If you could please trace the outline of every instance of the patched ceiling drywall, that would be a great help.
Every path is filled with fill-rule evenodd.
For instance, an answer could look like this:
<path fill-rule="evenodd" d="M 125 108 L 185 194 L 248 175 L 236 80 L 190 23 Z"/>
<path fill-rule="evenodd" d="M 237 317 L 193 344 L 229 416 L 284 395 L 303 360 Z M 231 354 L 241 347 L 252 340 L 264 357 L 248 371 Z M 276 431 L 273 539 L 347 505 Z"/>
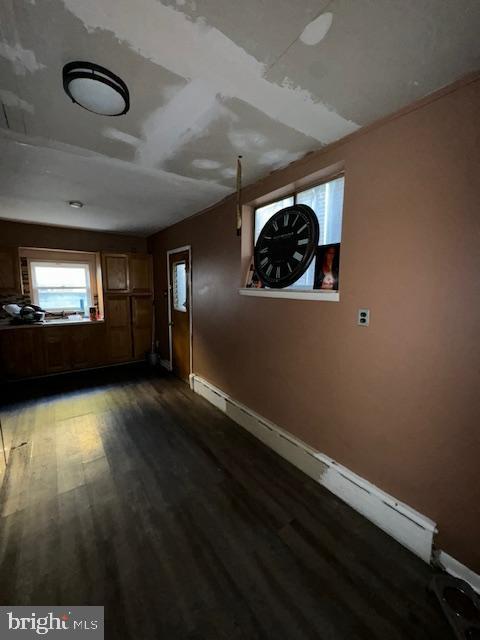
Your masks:
<path fill-rule="evenodd" d="M 216 202 L 234 190 L 236 156 L 242 153 L 246 184 L 391 112 L 480 67 L 480 0 L 245 0 L 238 2 L 211 0 L 0 0 L 0 217 L 19 220 L 148 235 Z M 132 106 L 126 115 L 114 118 L 94 115 L 71 103 L 62 89 L 61 72 L 66 61 L 89 60 L 109 68 L 128 84 Z M 67 200 L 83 200 L 86 206 L 80 211 L 68 208 Z"/>

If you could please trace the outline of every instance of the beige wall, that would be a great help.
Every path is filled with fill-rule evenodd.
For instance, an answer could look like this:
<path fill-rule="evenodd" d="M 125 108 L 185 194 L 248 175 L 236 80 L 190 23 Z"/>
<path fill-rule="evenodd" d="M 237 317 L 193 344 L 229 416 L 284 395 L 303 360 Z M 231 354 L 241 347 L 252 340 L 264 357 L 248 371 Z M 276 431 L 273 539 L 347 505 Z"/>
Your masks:
<path fill-rule="evenodd" d="M 344 163 L 346 176 L 341 275 L 341 299 L 339 303 L 251 298 L 239 296 L 241 246 L 234 229 L 235 213 L 232 200 L 153 236 L 158 307 L 158 323 L 163 357 L 168 357 L 165 290 L 165 250 L 192 244 L 193 302 L 193 370 L 226 392 L 439 523 L 439 546 L 478 572 L 480 568 L 480 316 L 480 190 L 479 167 L 480 81 L 476 80 L 328 150 L 314 154 L 245 190 L 249 201 L 318 170 L 339 162 Z M 371 325 L 366 329 L 355 324 L 358 307 L 371 308 Z"/>
<path fill-rule="evenodd" d="M 52 226 L 12 222 L 0 219 L 0 245 L 73 250 L 80 251 L 122 251 L 145 252 L 147 244 L 146 239 L 132 236 Z"/>

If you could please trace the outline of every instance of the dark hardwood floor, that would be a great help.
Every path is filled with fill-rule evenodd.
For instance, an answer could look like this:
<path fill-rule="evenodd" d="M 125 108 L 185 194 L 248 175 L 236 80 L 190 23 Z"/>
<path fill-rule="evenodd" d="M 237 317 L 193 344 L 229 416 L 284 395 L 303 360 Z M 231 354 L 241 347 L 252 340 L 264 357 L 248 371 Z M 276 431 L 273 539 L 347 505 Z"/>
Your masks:
<path fill-rule="evenodd" d="M 0 605 L 105 605 L 107 639 L 261 640 L 334 639 L 388 640 L 447 639 L 453 636 L 426 588 L 433 571 L 369 522 L 261 444 L 176 379 L 137 368 L 117 369 L 15 385 L 3 395 L 2 422 L 13 434 L 13 448 L 1 495 Z"/>

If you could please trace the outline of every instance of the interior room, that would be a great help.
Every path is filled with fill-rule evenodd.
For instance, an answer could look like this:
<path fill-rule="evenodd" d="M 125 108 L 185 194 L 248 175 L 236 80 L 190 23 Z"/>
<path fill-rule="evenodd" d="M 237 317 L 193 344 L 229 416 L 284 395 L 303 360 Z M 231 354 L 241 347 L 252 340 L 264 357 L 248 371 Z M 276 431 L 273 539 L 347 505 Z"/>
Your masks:
<path fill-rule="evenodd" d="M 480 638 L 480 305 L 480 4 L 479 0 L 255 0 L 240 2 L 199 0 L 1 0 L 0 19 L 0 638 L 79 634 L 111 639 L 244 640 L 462 640 Z"/>

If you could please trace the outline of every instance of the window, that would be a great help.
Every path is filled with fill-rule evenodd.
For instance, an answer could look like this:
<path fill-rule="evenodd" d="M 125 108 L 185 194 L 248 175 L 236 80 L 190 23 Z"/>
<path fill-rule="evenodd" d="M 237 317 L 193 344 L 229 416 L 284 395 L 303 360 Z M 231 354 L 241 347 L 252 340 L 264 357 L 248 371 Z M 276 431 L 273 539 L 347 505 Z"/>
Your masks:
<path fill-rule="evenodd" d="M 89 264 L 72 262 L 66 263 L 43 261 L 30 261 L 30 268 L 33 302 L 47 311 L 54 312 L 65 311 L 70 312 L 87 312 L 92 303 L 91 281 Z"/>
<path fill-rule="evenodd" d="M 342 176 L 315 187 L 299 192 L 281 200 L 256 209 L 255 214 L 254 242 L 256 243 L 261 230 L 268 220 L 278 211 L 285 207 L 295 204 L 305 204 L 311 207 L 317 216 L 320 228 L 319 245 L 341 243 L 342 214 L 343 210 L 344 177 Z M 316 258 L 314 258 L 308 269 L 290 288 L 298 290 L 309 290 L 313 288 Z"/>
<path fill-rule="evenodd" d="M 187 306 L 186 297 L 187 295 L 187 286 L 186 279 L 187 275 L 186 270 L 186 265 L 184 261 L 174 263 L 173 267 L 173 301 L 175 311 L 187 312 Z"/>

